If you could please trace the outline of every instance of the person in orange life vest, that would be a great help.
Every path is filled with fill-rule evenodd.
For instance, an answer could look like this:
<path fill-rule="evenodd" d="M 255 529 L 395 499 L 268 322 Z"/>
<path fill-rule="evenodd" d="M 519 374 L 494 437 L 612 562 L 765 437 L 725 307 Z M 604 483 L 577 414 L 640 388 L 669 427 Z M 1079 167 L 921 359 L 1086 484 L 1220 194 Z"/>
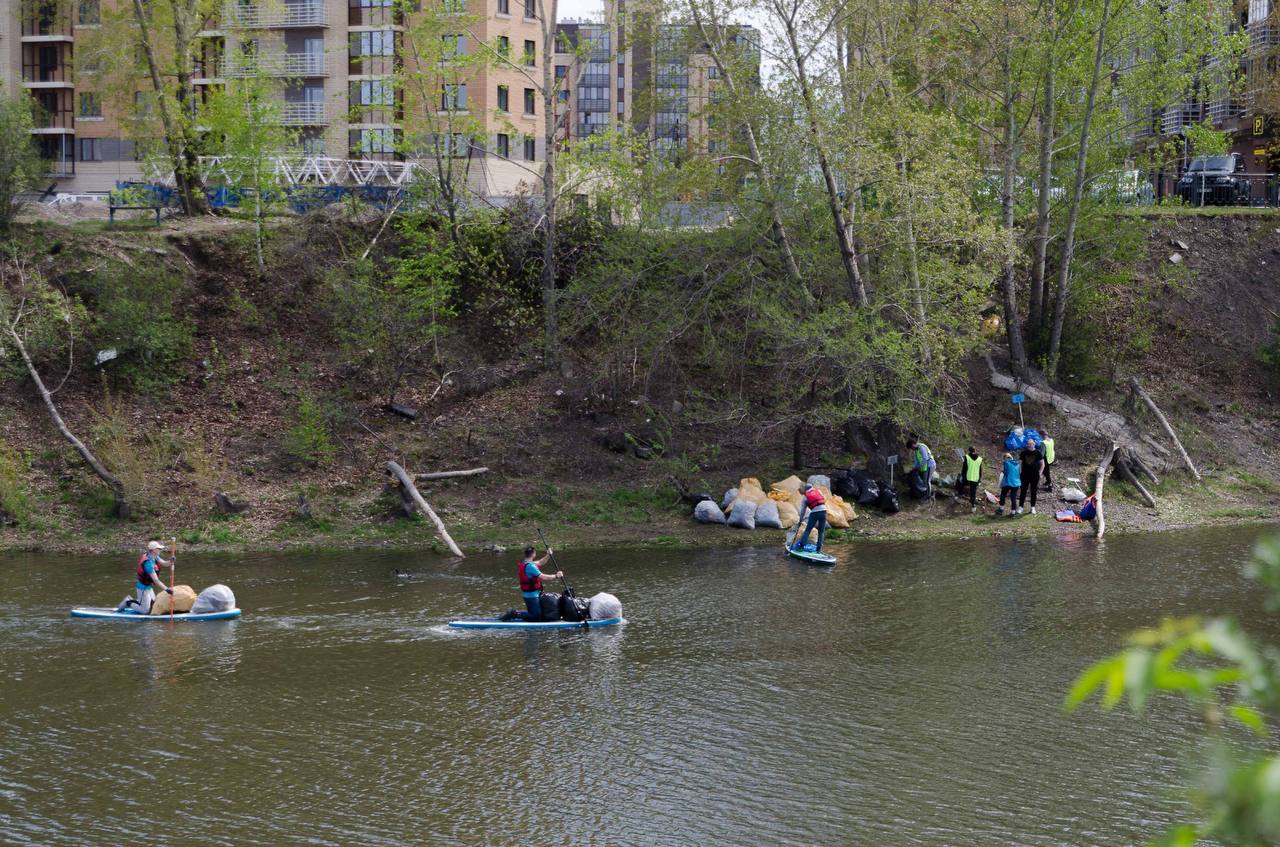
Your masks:
<path fill-rule="evenodd" d="M 809 483 L 805 483 L 802 488 L 803 500 L 800 512 L 798 525 L 804 525 L 803 531 L 798 533 L 792 547 L 793 550 L 802 550 L 805 541 L 816 526 L 818 531 L 815 552 L 821 552 L 823 545 L 827 523 L 827 509 L 825 498 L 821 492 Z M 808 514 L 807 524 L 805 523 L 806 513 Z"/>
<path fill-rule="evenodd" d="M 159 588 L 172 596 L 173 588 L 165 586 L 158 576 L 159 566 L 173 566 L 173 561 L 160 558 L 160 551 L 166 548 L 159 541 L 151 541 L 147 546 L 147 551 L 138 562 L 136 573 L 136 600 L 131 603 L 139 614 L 149 614 L 155 599 L 154 588 Z"/>
<path fill-rule="evenodd" d="M 528 610 L 519 617 L 526 622 L 542 621 L 541 609 L 542 579 L 544 575 L 541 569 L 552 556 L 552 550 L 548 548 L 545 556 L 539 559 L 533 559 L 536 551 L 532 545 L 524 549 L 524 557 L 519 564 L 518 569 L 519 585 Z M 552 578 L 563 578 L 563 572 L 557 571 Z"/>

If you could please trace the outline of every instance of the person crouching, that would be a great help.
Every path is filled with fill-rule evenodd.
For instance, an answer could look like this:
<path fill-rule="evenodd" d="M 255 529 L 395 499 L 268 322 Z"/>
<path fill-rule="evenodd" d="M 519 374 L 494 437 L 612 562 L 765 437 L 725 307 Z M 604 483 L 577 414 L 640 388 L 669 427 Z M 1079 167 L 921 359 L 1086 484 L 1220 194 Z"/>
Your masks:
<path fill-rule="evenodd" d="M 798 524 L 805 528 L 798 534 L 791 548 L 796 551 L 802 550 L 805 541 L 816 526 L 818 531 L 815 552 L 821 552 L 823 545 L 827 523 L 827 506 L 823 494 L 816 487 L 806 482 L 802 488 L 803 499 Z M 806 512 L 809 519 L 806 525 Z"/>

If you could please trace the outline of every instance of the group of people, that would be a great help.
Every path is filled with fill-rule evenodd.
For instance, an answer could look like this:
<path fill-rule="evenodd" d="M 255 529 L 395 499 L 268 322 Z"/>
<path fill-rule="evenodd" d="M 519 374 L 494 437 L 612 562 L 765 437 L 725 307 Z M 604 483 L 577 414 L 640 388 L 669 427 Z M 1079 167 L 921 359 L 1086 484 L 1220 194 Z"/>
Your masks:
<path fill-rule="evenodd" d="M 1052 468 L 1056 460 L 1054 439 L 1041 429 L 1042 441 L 1029 438 L 1017 457 L 1011 451 L 1003 453 L 1000 480 L 1000 495 L 996 513 L 1003 514 L 1007 498 L 1010 516 L 1022 514 L 1029 498 L 1031 514 L 1036 514 L 1037 492 L 1042 488 L 1052 490 Z M 964 455 L 957 479 L 957 494 L 963 498 L 967 492 L 972 512 L 977 512 L 976 497 L 982 473 L 983 458 L 974 446 L 970 446 Z"/>

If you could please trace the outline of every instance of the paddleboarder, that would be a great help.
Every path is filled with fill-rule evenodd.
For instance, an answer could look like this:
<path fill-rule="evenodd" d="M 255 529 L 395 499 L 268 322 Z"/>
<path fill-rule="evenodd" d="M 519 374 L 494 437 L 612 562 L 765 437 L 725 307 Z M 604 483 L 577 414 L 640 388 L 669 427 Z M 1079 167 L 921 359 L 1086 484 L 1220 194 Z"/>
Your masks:
<path fill-rule="evenodd" d="M 536 548 L 528 545 L 524 550 L 523 558 L 519 564 L 518 573 L 520 589 L 526 604 L 526 612 L 519 615 L 520 619 L 529 622 L 537 622 L 542 620 L 541 608 L 542 578 L 544 574 L 541 569 L 553 555 L 553 551 L 548 547 L 545 556 L 535 560 Z M 563 579 L 562 571 L 556 571 L 552 578 Z"/>
<path fill-rule="evenodd" d="M 148 543 L 147 550 L 138 562 L 135 585 L 136 591 L 136 600 L 126 600 L 125 606 L 131 606 L 140 614 L 149 614 L 155 599 L 155 589 L 159 588 L 172 596 L 173 588 L 165 586 L 159 577 L 158 570 L 161 566 L 173 567 L 173 561 L 161 559 L 160 552 L 166 548 L 162 543 L 154 540 Z"/>
<path fill-rule="evenodd" d="M 791 549 L 797 551 L 803 550 L 805 541 L 816 526 L 818 530 L 818 535 L 814 552 L 821 552 L 823 545 L 827 523 L 827 506 L 822 492 L 809 483 L 805 483 L 802 488 L 803 499 L 799 516 L 798 525 L 805 526 L 802 532 L 798 533 Z M 806 513 L 809 519 L 806 525 Z"/>

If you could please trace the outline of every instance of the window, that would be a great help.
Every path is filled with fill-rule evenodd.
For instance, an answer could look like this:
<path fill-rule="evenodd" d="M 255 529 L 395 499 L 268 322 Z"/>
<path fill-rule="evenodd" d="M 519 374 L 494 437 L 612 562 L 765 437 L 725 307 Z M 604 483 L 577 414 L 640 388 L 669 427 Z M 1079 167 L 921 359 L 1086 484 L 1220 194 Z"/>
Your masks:
<path fill-rule="evenodd" d="M 443 10 L 447 13 L 466 13 L 466 0 L 443 0 Z"/>
<path fill-rule="evenodd" d="M 536 46 L 534 41 L 530 40 L 524 40 L 524 52 L 523 56 L 525 65 L 529 67 L 536 67 Z"/>
<path fill-rule="evenodd" d="M 101 140 L 94 138 L 83 138 L 79 140 L 79 160 L 86 162 L 103 160 L 103 154 Z"/>
<path fill-rule="evenodd" d="M 528 161 L 536 161 L 536 142 L 534 138 L 529 137 L 524 140 L 524 158 Z"/>
<path fill-rule="evenodd" d="M 78 25 L 83 26 L 98 25 L 100 22 L 100 7 L 99 0 L 80 0 L 78 8 Z"/>
<path fill-rule="evenodd" d="M 323 136 L 311 135 L 302 135 L 301 140 L 302 151 L 306 155 L 324 155 L 326 151 L 325 142 Z"/>
<path fill-rule="evenodd" d="M 466 84 L 455 84 L 447 83 L 442 85 L 441 106 L 441 111 L 461 111 L 466 109 Z"/>
<path fill-rule="evenodd" d="M 374 156 L 383 157 L 387 154 L 395 154 L 397 138 L 395 130 L 387 128 L 363 129 L 350 131 L 350 141 L 352 153 L 362 156 Z"/>
<path fill-rule="evenodd" d="M 381 79 L 377 80 L 367 80 L 352 82 L 350 94 L 353 106 L 373 107 L 378 106 L 392 106 L 395 102 L 395 90 L 393 82 L 389 80 Z M 314 90 L 308 87 L 307 91 Z"/>
<path fill-rule="evenodd" d="M 566 79 L 568 67 L 564 65 L 555 65 L 554 76 L 557 81 Z"/>
<path fill-rule="evenodd" d="M 510 15 L 509 0 L 497 0 L 497 13 L 503 15 Z"/>
<path fill-rule="evenodd" d="M 566 89 L 560 89 L 558 93 L 561 102 L 568 103 L 570 98 L 570 92 Z"/>
<path fill-rule="evenodd" d="M 532 88 L 524 88 L 524 113 L 530 115 L 536 114 L 535 90 Z"/>
<path fill-rule="evenodd" d="M 510 53 L 510 39 L 506 36 L 498 36 L 497 51 L 500 58 L 509 59 Z"/>
<path fill-rule="evenodd" d="M 447 35 L 441 36 L 442 43 L 441 50 L 441 62 L 444 63 L 457 59 L 458 57 L 466 55 L 466 37 L 463 35 L 452 35 Z"/>
<path fill-rule="evenodd" d="M 102 117 L 101 104 L 97 94 L 93 93 L 81 93 L 79 99 L 79 118 L 98 118 Z"/>
<path fill-rule="evenodd" d="M 496 153 L 505 158 L 510 158 L 510 137 L 506 134 L 499 133 L 496 137 L 497 145 Z"/>
<path fill-rule="evenodd" d="M 524 17 L 530 19 L 536 19 L 537 16 L 536 11 L 536 0 L 525 0 L 524 7 Z"/>
<path fill-rule="evenodd" d="M 708 79 L 720 79 L 721 77 L 720 71 L 719 67 L 713 66 L 708 68 Z"/>
<path fill-rule="evenodd" d="M 506 85 L 499 85 L 497 88 L 497 107 L 498 111 L 505 112 L 509 112 L 509 87 Z"/>
<path fill-rule="evenodd" d="M 395 52 L 395 33 L 391 30 L 375 30 L 371 31 L 351 33 L 351 55 L 355 57 L 378 56 L 393 56 Z"/>

